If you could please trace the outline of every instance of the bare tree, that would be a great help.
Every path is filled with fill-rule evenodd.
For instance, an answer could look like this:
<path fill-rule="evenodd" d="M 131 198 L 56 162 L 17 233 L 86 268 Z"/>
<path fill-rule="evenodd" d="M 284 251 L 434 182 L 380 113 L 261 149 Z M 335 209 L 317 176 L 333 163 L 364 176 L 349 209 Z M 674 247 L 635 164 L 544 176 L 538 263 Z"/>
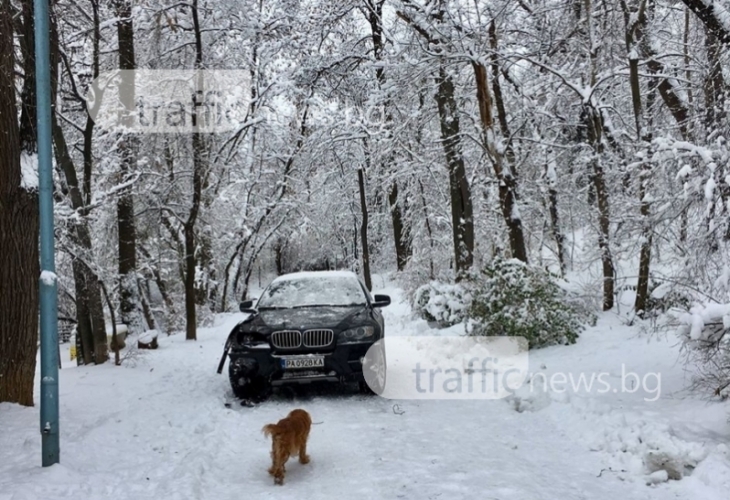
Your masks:
<path fill-rule="evenodd" d="M 625 39 L 629 62 L 629 75 L 636 133 L 636 140 L 643 148 L 643 159 L 638 181 L 639 186 L 638 195 L 641 206 L 640 210 L 642 230 L 642 240 L 640 254 L 637 290 L 634 308 L 638 315 L 643 317 L 647 305 L 649 293 L 649 279 L 653 234 L 650 217 L 651 213 L 651 205 L 648 194 L 648 187 L 652 169 L 650 157 L 652 134 L 646 114 L 649 111 L 642 106 L 641 86 L 639 71 L 639 53 L 637 49 L 645 35 L 647 20 L 647 8 L 648 0 L 641 0 L 635 7 L 631 8 L 622 0 L 621 4 L 624 14 L 626 29 Z M 653 98 L 653 89 L 656 85 L 654 79 L 650 85 Z"/>
<path fill-rule="evenodd" d="M 139 303 L 136 272 L 137 268 L 137 231 L 135 221 L 134 199 L 132 192 L 124 192 L 119 197 L 117 203 L 118 255 L 121 320 L 133 329 L 139 329 Z M 132 4 L 130 0 L 115 0 L 115 10 L 118 20 L 116 24 L 119 60 L 119 68 L 122 72 L 120 91 L 121 104 L 125 107 L 125 120 L 130 121 L 134 119 L 132 114 L 135 108 L 134 76 L 131 71 L 136 69 L 134 44 L 134 27 L 132 15 Z M 120 182 L 125 182 L 136 172 L 137 142 L 135 135 L 125 132 L 119 139 L 117 147 L 120 159 L 119 170 Z"/>
<path fill-rule="evenodd" d="M 412 250 L 408 228 L 404 221 L 405 201 L 399 193 L 398 183 L 397 179 L 392 182 L 388 191 L 388 195 L 396 256 L 397 269 L 401 271 L 407 266 L 412 254 Z M 386 92 L 387 80 L 383 65 L 384 61 L 385 37 L 383 30 L 383 10 L 384 0 L 365 0 L 366 13 L 370 26 L 374 57 L 377 65 L 375 71 L 379 92 Z M 383 103 L 384 117 L 389 128 L 393 126 L 392 104 L 388 96 Z M 398 171 L 394 156 L 391 151 L 387 156 L 383 166 L 384 171 L 392 175 Z M 385 139 L 392 140 L 392 133 Z"/>
<path fill-rule="evenodd" d="M 398 11 L 398 16 L 407 23 L 430 44 L 439 49 L 439 57 L 437 57 L 436 90 L 435 98 L 437 105 L 442 144 L 449 176 L 449 189 L 451 201 L 451 220 L 455 263 L 456 279 L 461 280 L 472 267 L 474 248 L 474 226 L 471 190 L 467 176 L 461 141 L 461 131 L 458 107 L 455 96 L 455 86 L 449 71 L 446 59 L 443 54 L 443 40 L 431 34 L 426 27 L 420 25 L 417 20 L 411 18 L 407 13 Z M 444 12 L 437 9 L 431 16 L 432 21 L 442 20 Z"/>
<path fill-rule="evenodd" d="M 207 156 L 204 135 L 195 128 L 192 134 L 193 160 L 192 201 L 188 216 L 183 226 L 185 249 L 185 299 L 186 321 L 186 340 L 196 340 L 196 271 L 197 265 L 195 229 L 202 203 L 202 194 L 205 171 L 207 167 Z M 198 0 L 193 0 L 191 6 L 195 52 L 195 59 L 194 66 L 199 89 L 202 89 L 203 67 L 202 37 L 199 17 Z M 197 118 L 195 108 L 192 119 L 195 127 Z M 202 90 L 196 91 L 196 96 L 199 91 L 202 95 Z"/>
<path fill-rule="evenodd" d="M 86 103 L 79 92 L 78 87 L 67 56 L 62 55 L 62 64 L 71 87 L 71 98 L 80 103 L 84 110 L 86 123 L 83 129 L 83 182 L 79 181 L 74 161 L 66 141 L 65 133 L 57 118 L 61 112 L 56 105 L 52 117 L 52 131 L 56 163 L 61 170 L 62 187 L 71 208 L 75 213 L 74 217 L 69 218 L 70 239 L 75 248 L 69 252 L 71 256 L 75 288 L 76 322 L 76 333 L 79 339 L 82 351 L 76 356 L 79 363 L 89 364 L 93 362 L 102 363 L 107 360 L 107 338 L 98 277 L 92 268 L 91 263 L 95 262 L 91 233 L 88 220 L 92 189 L 91 185 L 93 158 L 94 123 Z M 92 36 L 92 52 L 91 75 L 95 80 L 99 75 L 99 59 L 100 23 L 99 9 L 96 0 L 92 0 L 91 32 Z M 62 78 L 55 78 L 56 93 L 59 91 Z M 54 44 L 58 43 L 56 31 L 54 29 Z"/>
<path fill-rule="evenodd" d="M 372 290 L 372 281 L 370 269 L 370 254 L 368 242 L 368 211 L 366 198 L 364 172 L 362 168 L 359 168 L 357 172 L 358 180 L 358 185 L 360 197 L 360 204 L 362 217 L 360 230 L 362 249 L 362 254 L 363 274 L 366 286 L 368 290 Z"/>

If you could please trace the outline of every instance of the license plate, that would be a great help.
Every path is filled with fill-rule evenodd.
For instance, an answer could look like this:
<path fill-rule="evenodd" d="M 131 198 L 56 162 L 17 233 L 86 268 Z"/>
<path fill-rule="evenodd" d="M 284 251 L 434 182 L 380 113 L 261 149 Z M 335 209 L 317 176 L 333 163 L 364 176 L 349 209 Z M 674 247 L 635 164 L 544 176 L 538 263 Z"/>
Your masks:
<path fill-rule="evenodd" d="M 300 369 L 311 368 L 324 367 L 324 356 L 309 356 L 307 357 L 289 357 L 281 359 L 281 365 L 283 369 Z"/>

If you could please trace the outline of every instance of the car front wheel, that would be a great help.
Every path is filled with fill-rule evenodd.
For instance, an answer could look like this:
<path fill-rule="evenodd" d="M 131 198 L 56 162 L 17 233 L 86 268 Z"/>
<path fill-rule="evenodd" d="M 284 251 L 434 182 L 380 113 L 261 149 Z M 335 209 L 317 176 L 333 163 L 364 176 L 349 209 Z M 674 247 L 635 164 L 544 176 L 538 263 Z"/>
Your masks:
<path fill-rule="evenodd" d="M 231 363 L 229 366 L 229 379 L 232 390 L 236 398 L 246 401 L 257 402 L 263 401 L 271 395 L 272 389 L 270 384 L 264 377 L 258 376 L 249 377 L 236 371 Z"/>
<path fill-rule="evenodd" d="M 360 382 L 360 388 L 362 392 L 371 394 L 382 395 L 385 389 L 386 379 L 386 361 L 384 347 L 381 343 L 370 349 L 363 361 L 363 370 L 364 380 Z"/>

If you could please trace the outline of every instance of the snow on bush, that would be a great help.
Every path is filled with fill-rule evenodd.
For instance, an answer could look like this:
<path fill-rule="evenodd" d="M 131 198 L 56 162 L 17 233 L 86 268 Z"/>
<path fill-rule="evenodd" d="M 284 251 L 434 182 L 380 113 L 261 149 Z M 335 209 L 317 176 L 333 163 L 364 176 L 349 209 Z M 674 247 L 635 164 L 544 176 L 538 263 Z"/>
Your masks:
<path fill-rule="evenodd" d="M 679 315 L 679 320 L 682 325 L 680 328 L 679 333 L 689 341 L 716 342 L 721 340 L 725 335 L 726 331 L 730 328 L 730 304 L 705 303 L 696 305 L 690 308 L 689 311 Z"/>
<path fill-rule="evenodd" d="M 695 381 L 695 385 L 702 388 L 711 390 L 715 395 L 724 399 L 730 396 L 730 334 L 730 304 L 710 303 L 693 305 L 688 311 L 680 313 L 676 318 L 679 324 L 677 332 L 683 341 L 688 363 L 696 368 L 698 372 Z"/>
<path fill-rule="evenodd" d="M 472 300 L 467 312 L 470 323 L 470 334 L 478 336 L 521 336 L 527 339 L 531 348 L 559 344 L 567 344 L 574 343 L 586 322 L 595 320 L 594 316 L 583 307 L 544 270 L 526 264 L 516 259 L 503 259 L 499 258 L 492 261 L 475 279 Z"/>
<path fill-rule="evenodd" d="M 450 284 L 437 281 L 433 281 L 416 289 L 413 298 L 414 308 L 419 316 L 428 321 L 437 323 L 442 327 L 448 327 L 464 321 L 471 299 L 471 293 L 466 287 L 460 284 Z"/>
<path fill-rule="evenodd" d="M 645 311 L 651 315 L 656 316 L 662 313 L 665 313 L 672 309 L 681 308 L 688 308 L 691 306 L 692 298 L 688 292 L 680 287 L 676 287 L 673 283 L 662 283 L 654 286 L 650 281 L 651 291 L 648 298 Z"/>

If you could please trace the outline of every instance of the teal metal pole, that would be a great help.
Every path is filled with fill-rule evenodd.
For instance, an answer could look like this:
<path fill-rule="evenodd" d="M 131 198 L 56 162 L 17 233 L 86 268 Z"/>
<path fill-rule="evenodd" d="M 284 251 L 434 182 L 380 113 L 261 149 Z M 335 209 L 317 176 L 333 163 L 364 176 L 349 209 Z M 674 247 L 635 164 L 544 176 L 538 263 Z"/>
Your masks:
<path fill-rule="evenodd" d="M 51 98 L 50 28 L 48 0 L 34 0 L 34 16 L 37 116 L 37 137 L 39 180 L 40 238 L 41 277 L 40 281 L 41 391 L 40 423 L 42 438 L 42 466 L 48 466 L 59 463 L 59 440 L 58 353 L 57 304 L 57 291 L 54 256 L 53 185 L 52 169 Z"/>

